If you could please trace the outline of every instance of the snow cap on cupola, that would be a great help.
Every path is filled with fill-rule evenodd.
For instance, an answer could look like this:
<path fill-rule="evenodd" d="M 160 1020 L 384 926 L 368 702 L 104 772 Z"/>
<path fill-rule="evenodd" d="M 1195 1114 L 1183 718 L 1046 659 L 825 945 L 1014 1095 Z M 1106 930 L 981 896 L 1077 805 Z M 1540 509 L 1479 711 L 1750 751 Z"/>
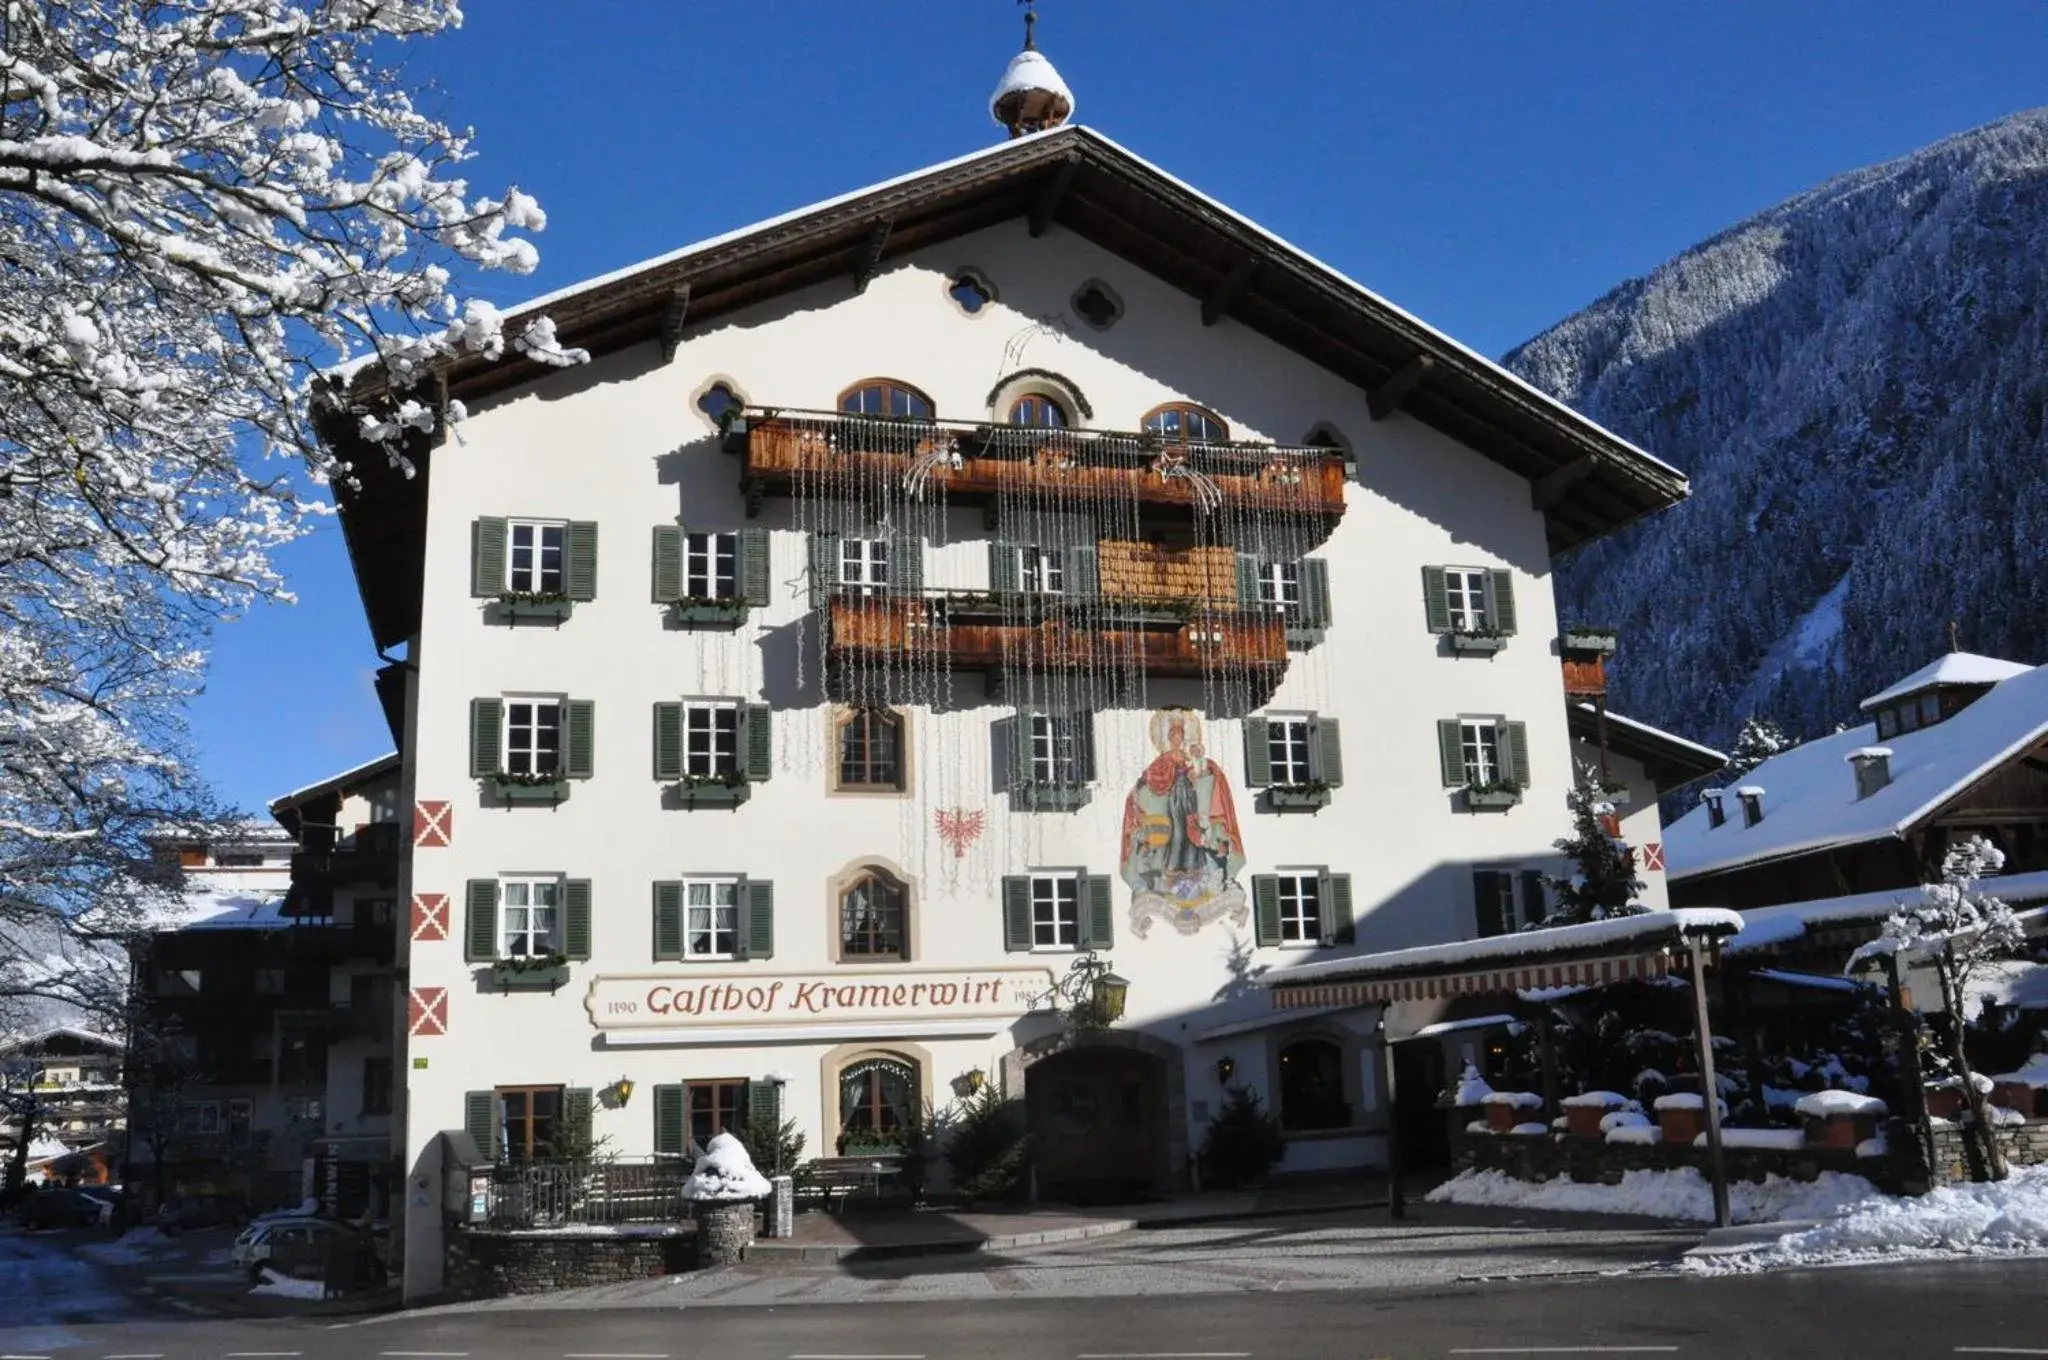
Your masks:
<path fill-rule="evenodd" d="M 1036 49 L 1034 31 L 1036 20 L 1035 7 L 1026 0 L 1024 48 L 1011 59 L 990 100 L 992 119 L 1007 128 L 1012 138 L 1060 126 L 1069 120 L 1074 108 L 1073 95 L 1050 61 Z"/>

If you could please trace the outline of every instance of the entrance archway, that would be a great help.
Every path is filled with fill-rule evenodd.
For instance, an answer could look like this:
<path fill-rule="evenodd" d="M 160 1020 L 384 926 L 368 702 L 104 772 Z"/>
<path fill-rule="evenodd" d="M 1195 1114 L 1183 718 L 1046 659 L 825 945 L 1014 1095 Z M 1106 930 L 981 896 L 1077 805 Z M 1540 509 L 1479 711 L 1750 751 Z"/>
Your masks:
<path fill-rule="evenodd" d="M 1076 1203 L 1114 1203 L 1184 1187 L 1187 1146 L 1183 1058 L 1178 1046 L 1145 1035 L 1118 1031 L 1081 1031 L 1050 1036 L 1012 1051 L 1003 1061 L 1006 1089 L 1022 1096 L 1032 1137 L 1032 1155 L 1040 1198 Z"/>

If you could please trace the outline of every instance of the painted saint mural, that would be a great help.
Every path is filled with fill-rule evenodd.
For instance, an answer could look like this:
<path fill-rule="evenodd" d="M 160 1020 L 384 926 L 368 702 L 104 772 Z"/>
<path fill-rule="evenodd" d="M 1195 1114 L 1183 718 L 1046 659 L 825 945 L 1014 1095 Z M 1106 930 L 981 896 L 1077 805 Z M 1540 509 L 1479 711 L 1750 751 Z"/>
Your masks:
<path fill-rule="evenodd" d="M 1135 936 L 1146 937 L 1155 919 L 1166 921 L 1182 934 L 1192 934 L 1223 918 L 1240 927 L 1248 920 L 1247 896 L 1237 877 L 1245 862 L 1242 836 L 1229 784 L 1222 768 L 1206 755 L 1200 717 L 1190 709 L 1157 710 L 1150 719 L 1149 734 L 1156 753 L 1127 797 L 1122 825 L 1120 873 L 1133 895 L 1130 922 Z"/>

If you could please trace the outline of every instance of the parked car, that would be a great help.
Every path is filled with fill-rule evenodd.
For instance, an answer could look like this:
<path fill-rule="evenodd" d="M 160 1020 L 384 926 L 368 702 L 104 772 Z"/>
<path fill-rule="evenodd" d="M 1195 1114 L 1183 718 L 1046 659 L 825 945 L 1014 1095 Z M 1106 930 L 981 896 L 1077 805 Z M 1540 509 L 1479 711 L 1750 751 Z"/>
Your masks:
<path fill-rule="evenodd" d="M 111 1203 L 79 1190 L 66 1188 L 50 1188 L 33 1191 L 24 1198 L 20 1210 L 20 1219 L 24 1226 L 32 1228 L 79 1228 L 100 1226 L 110 1221 L 114 1209 Z"/>
<path fill-rule="evenodd" d="M 221 1194 L 205 1194 L 180 1197 L 165 1202 L 158 1211 L 157 1226 L 165 1235 L 174 1236 L 185 1230 L 219 1226 L 236 1226 L 248 1222 L 250 1214 L 246 1204 L 236 1196 Z"/>
<path fill-rule="evenodd" d="M 265 1268 L 289 1278 L 322 1279 L 345 1288 L 371 1286 L 382 1282 L 384 1271 L 371 1237 L 348 1223 L 332 1219 L 294 1215 L 269 1218 L 253 1223 L 238 1236 L 230 1252 L 231 1263 L 247 1271 L 253 1280 L 260 1280 Z M 329 1274 L 330 1261 L 339 1274 Z"/>

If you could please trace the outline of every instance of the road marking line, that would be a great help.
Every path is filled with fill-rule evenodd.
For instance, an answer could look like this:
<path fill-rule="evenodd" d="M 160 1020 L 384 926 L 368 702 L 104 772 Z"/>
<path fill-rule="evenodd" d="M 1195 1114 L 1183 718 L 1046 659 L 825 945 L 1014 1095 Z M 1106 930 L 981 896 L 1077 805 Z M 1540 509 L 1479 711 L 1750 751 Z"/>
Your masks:
<path fill-rule="evenodd" d="M 378 1353 L 383 1357 L 390 1357 L 396 1360 L 464 1360 L 470 1354 L 466 1352 L 393 1351 L 385 1351 Z M 107 1360 L 116 1360 L 112 1356 Z"/>
<path fill-rule="evenodd" d="M 1084 1353 L 1077 1356 L 1075 1360 L 1248 1360 L 1251 1352 L 1156 1352 L 1152 1353 Z"/>
<path fill-rule="evenodd" d="M 922 1354 L 906 1354 L 884 1355 L 868 1354 L 862 1355 L 840 1354 L 794 1354 L 788 1360 L 926 1360 Z"/>
<path fill-rule="evenodd" d="M 101 1360 L 164 1360 L 164 1353 L 120 1353 L 103 1356 Z"/>
<path fill-rule="evenodd" d="M 1957 1346 L 1952 1349 L 1954 1354 L 2048 1356 L 2048 1349 L 2038 1348 Z"/>
<path fill-rule="evenodd" d="M 1549 1355 L 1656 1353 L 1665 1354 L 1678 1352 L 1679 1347 L 1675 1345 L 1616 1345 L 1612 1346 L 1545 1346 L 1523 1347 L 1455 1348 L 1448 1352 L 1453 1355 Z"/>
<path fill-rule="evenodd" d="M 267 1352 L 233 1352 L 225 1353 L 225 1360 L 290 1360 L 303 1354 L 299 1351 L 269 1351 Z M 4 1356 L 0 1360 L 7 1360 Z"/>
<path fill-rule="evenodd" d="M 563 1360 L 668 1360 L 667 1353 L 565 1353 Z"/>

